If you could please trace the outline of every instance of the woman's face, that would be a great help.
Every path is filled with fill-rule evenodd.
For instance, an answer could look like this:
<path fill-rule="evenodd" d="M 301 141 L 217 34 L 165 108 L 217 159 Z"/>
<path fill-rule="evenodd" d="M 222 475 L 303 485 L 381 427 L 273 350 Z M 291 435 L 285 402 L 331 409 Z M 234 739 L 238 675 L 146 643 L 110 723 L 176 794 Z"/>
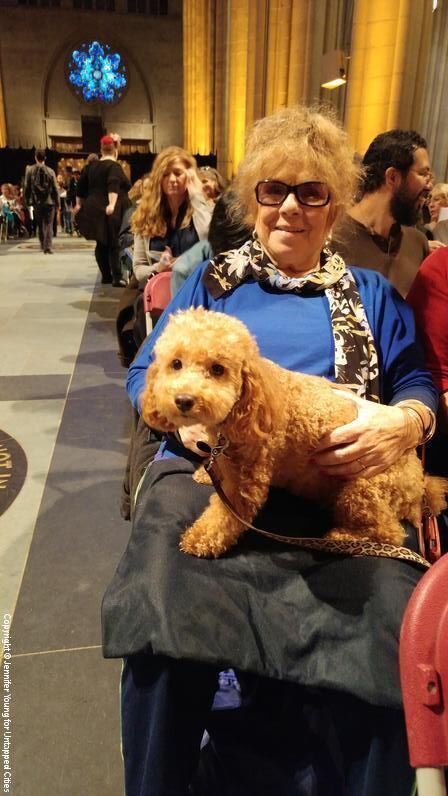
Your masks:
<path fill-rule="evenodd" d="M 319 267 L 319 258 L 333 221 L 334 215 L 331 198 L 326 206 L 314 207 L 302 205 L 293 193 L 289 193 L 280 206 L 267 206 L 258 204 L 258 209 L 255 227 L 262 245 L 281 271 L 289 276 L 300 276 Z M 311 181 L 321 181 L 318 175 L 305 168 L 297 173 L 286 172 L 279 169 L 272 174 L 266 175 L 265 179 L 278 180 L 289 185 L 294 185 Z"/>
<path fill-rule="evenodd" d="M 200 172 L 200 178 L 201 182 L 203 191 L 206 197 L 213 200 L 217 198 L 219 194 L 218 186 L 216 181 L 211 174 L 209 175 L 205 172 Z"/>
<path fill-rule="evenodd" d="M 168 198 L 183 198 L 186 192 L 186 186 L 187 178 L 186 171 L 187 165 L 179 158 L 175 158 L 167 167 L 163 175 L 161 185 L 163 194 Z"/>
<path fill-rule="evenodd" d="M 430 218 L 431 222 L 437 222 L 439 214 L 440 208 L 448 206 L 448 201 L 444 194 L 436 192 L 431 194 L 428 204 L 430 214 Z"/>

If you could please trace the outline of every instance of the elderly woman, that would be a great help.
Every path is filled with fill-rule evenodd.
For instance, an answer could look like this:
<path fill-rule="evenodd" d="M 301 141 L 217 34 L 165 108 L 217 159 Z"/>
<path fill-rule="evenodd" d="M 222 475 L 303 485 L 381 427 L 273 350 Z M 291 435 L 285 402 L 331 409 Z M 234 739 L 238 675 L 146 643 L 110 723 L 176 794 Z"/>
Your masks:
<path fill-rule="evenodd" d="M 161 457 L 143 475 L 130 542 L 103 602 L 105 655 L 126 657 L 122 680 L 122 726 L 127 796 L 142 794 L 186 794 L 190 783 L 194 794 L 360 796 L 409 796 L 414 776 L 408 765 L 397 663 L 400 622 L 408 599 L 421 574 L 421 568 L 404 560 L 330 555 L 266 541 L 249 532 L 232 554 L 211 561 L 184 555 L 178 549 L 179 535 L 204 509 L 212 489 L 192 482 L 191 475 L 200 460 L 195 443 L 201 439 L 201 428 L 179 429 L 183 444 L 171 438 L 162 446 Z M 129 370 L 128 389 L 134 405 L 138 407 L 155 342 L 173 311 L 198 305 L 241 318 L 256 337 L 262 354 L 289 369 L 322 376 L 356 388 L 357 419 L 325 436 L 314 450 L 314 460 L 329 479 L 376 475 L 431 433 L 437 397 L 416 342 L 412 311 L 383 277 L 371 270 L 347 269 L 340 257 L 325 249 L 332 226 L 350 202 L 358 174 L 346 136 L 334 120 L 306 108 L 283 110 L 256 123 L 248 139 L 246 154 L 239 171 L 238 192 L 256 232 L 239 250 L 219 255 L 196 270 L 178 293 Z M 320 506 L 272 489 L 269 501 L 256 523 L 280 533 L 320 537 L 329 526 Z M 231 712 L 236 721 L 224 740 L 210 714 L 219 668 L 232 665 L 245 685 L 242 708 Z M 211 736 L 206 767 L 196 770 L 204 727 Z M 416 530 L 408 525 L 406 545 L 416 549 Z"/>
<path fill-rule="evenodd" d="M 431 231 L 433 231 L 439 219 L 439 214 L 442 207 L 448 207 L 448 184 L 442 183 L 438 183 L 433 186 L 428 202 L 428 207 L 430 215 L 430 220 L 426 227 Z"/>
<path fill-rule="evenodd" d="M 212 211 L 204 197 L 194 158 L 187 152 L 179 147 L 173 146 L 162 150 L 156 158 L 149 176 L 148 184 L 132 220 L 132 228 L 134 239 L 133 271 L 141 287 L 146 283 L 148 277 L 161 270 L 171 270 L 173 260 L 200 240 L 207 238 Z"/>
<path fill-rule="evenodd" d="M 118 154 L 115 141 L 111 136 L 107 135 L 100 140 L 101 159 L 91 159 L 82 171 L 76 189 L 76 204 L 74 211 L 80 232 L 88 239 L 96 240 L 95 256 L 101 275 L 101 283 L 111 283 L 115 287 L 122 287 L 126 284 L 122 279 L 119 251 L 119 233 L 124 213 L 130 204 L 128 194 L 131 184 L 117 160 Z"/>

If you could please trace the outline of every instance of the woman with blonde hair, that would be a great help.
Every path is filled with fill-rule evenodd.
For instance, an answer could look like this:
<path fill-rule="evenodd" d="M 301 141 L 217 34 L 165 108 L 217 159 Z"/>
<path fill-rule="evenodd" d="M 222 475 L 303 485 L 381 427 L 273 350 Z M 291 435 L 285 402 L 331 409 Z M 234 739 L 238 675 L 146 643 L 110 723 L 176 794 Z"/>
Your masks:
<path fill-rule="evenodd" d="M 134 248 L 133 271 L 142 288 L 149 277 L 162 270 L 170 270 L 175 259 L 197 242 L 207 238 L 212 211 L 202 191 L 202 185 L 198 175 L 195 159 L 185 150 L 175 145 L 161 151 L 156 157 L 140 202 L 133 216 L 131 225 L 134 236 Z"/>
<path fill-rule="evenodd" d="M 201 514 L 212 493 L 211 487 L 194 483 L 191 476 L 203 459 L 204 429 L 195 424 L 195 414 L 186 408 L 178 417 L 178 436 L 169 435 L 140 484 L 130 541 L 103 602 L 104 651 L 107 657 L 125 656 L 121 694 L 126 796 L 186 796 L 300 796 L 410 796 L 414 775 L 409 765 L 398 670 L 398 639 L 403 610 L 426 564 L 414 556 L 418 546 L 417 529 L 407 523 L 405 545 L 415 564 L 398 555 L 393 559 L 366 555 L 329 551 L 324 536 L 333 526 L 318 494 L 308 501 L 274 488 L 254 525 L 293 537 L 293 545 L 264 539 L 250 531 L 225 557 L 205 559 L 182 553 L 178 548 L 180 535 Z M 326 246 L 332 227 L 349 205 L 359 176 L 347 135 L 335 120 L 309 108 L 285 109 L 257 122 L 251 131 L 235 188 L 254 232 L 238 249 L 222 252 L 200 266 L 178 292 L 128 370 L 128 391 L 136 409 L 140 406 L 155 345 L 172 314 L 192 306 L 220 312 L 242 320 L 256 338 L 261 354 L 289 370 L 323 377 L 345 389 L 356 410 L 356 419 L 315 440 L 310 467 L 324 473 L 330 490 L 350 480 L 370 478 L 386 471 L 400 456 L 432 435 L 437 396 L 417 342 L 412 312 L 386 279 L 374 270 L 350 267 Z M 240 708 L 211 711 L 220 668 L 234 667 L 242 686 Z M 215 374 L 211 358 L 206 377 L 213 396 L 213 378 L 231 379 L 225 368 Z M 198 766 L 204 726 L 211 736 Z M 302 537 L 313 536 L 319 551 L 307 549 Z M 241 444 L 250 447 L 250 436 L 242 434 Z M 182 369 L 182 359 L 172 362 L 174 370 Z M 231 342 L 221 342 L 227 357 Z"/>

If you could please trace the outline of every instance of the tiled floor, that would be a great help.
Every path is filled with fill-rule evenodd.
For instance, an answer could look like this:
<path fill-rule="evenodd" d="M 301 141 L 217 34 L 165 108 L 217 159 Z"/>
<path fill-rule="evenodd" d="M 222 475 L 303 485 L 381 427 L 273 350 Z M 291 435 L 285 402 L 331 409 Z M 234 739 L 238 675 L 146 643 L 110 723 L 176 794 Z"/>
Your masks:
<path fill-rule="evenodd" d="M 125 464 L 130 413 L 124 389 L 125 372 L 116 355 L 114 318 L 120 291 L 98 285 L 92 247 L 81 240 L 58 238 L 54 257 L 41 255 L 33 241 L 18 246 L 0 245 L 0 453 L 11 437 L 20 445 L 26 458 L 23 486 L 0 518 L 0 615 L 13 614 L 11 637 L 12 703 L 11 701 L 13 796 L 120 796 L 123 791 L 118 725 L 118 689 L 120 662 L 102 660 L 100 645 L 100 600 L 128 538 L 129 527 L 119 516 L 120 487 Z M 11 449 L 12 468 L 21 465 L 20 456 Z"/>

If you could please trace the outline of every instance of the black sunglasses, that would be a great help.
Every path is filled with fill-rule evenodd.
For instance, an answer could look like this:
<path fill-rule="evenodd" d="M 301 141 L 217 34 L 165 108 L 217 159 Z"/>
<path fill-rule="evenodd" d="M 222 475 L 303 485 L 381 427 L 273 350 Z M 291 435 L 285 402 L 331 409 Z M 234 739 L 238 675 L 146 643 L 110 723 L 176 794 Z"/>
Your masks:
<path fill-rule="evenodd" d="M 330 200 L 330 192 L 326 183 L 318 181 L 309 181 L 294 185 L 289 185 L 283 182 L 274 180 L 264 180 L 257 184 L 255 190 L 257 203 L 266 206 L 280 206 L 285 200 L 290 193 L 294 194 L 298 202 L 302 205 L 310 207 L 322 207 L 328 204 Z"/>

